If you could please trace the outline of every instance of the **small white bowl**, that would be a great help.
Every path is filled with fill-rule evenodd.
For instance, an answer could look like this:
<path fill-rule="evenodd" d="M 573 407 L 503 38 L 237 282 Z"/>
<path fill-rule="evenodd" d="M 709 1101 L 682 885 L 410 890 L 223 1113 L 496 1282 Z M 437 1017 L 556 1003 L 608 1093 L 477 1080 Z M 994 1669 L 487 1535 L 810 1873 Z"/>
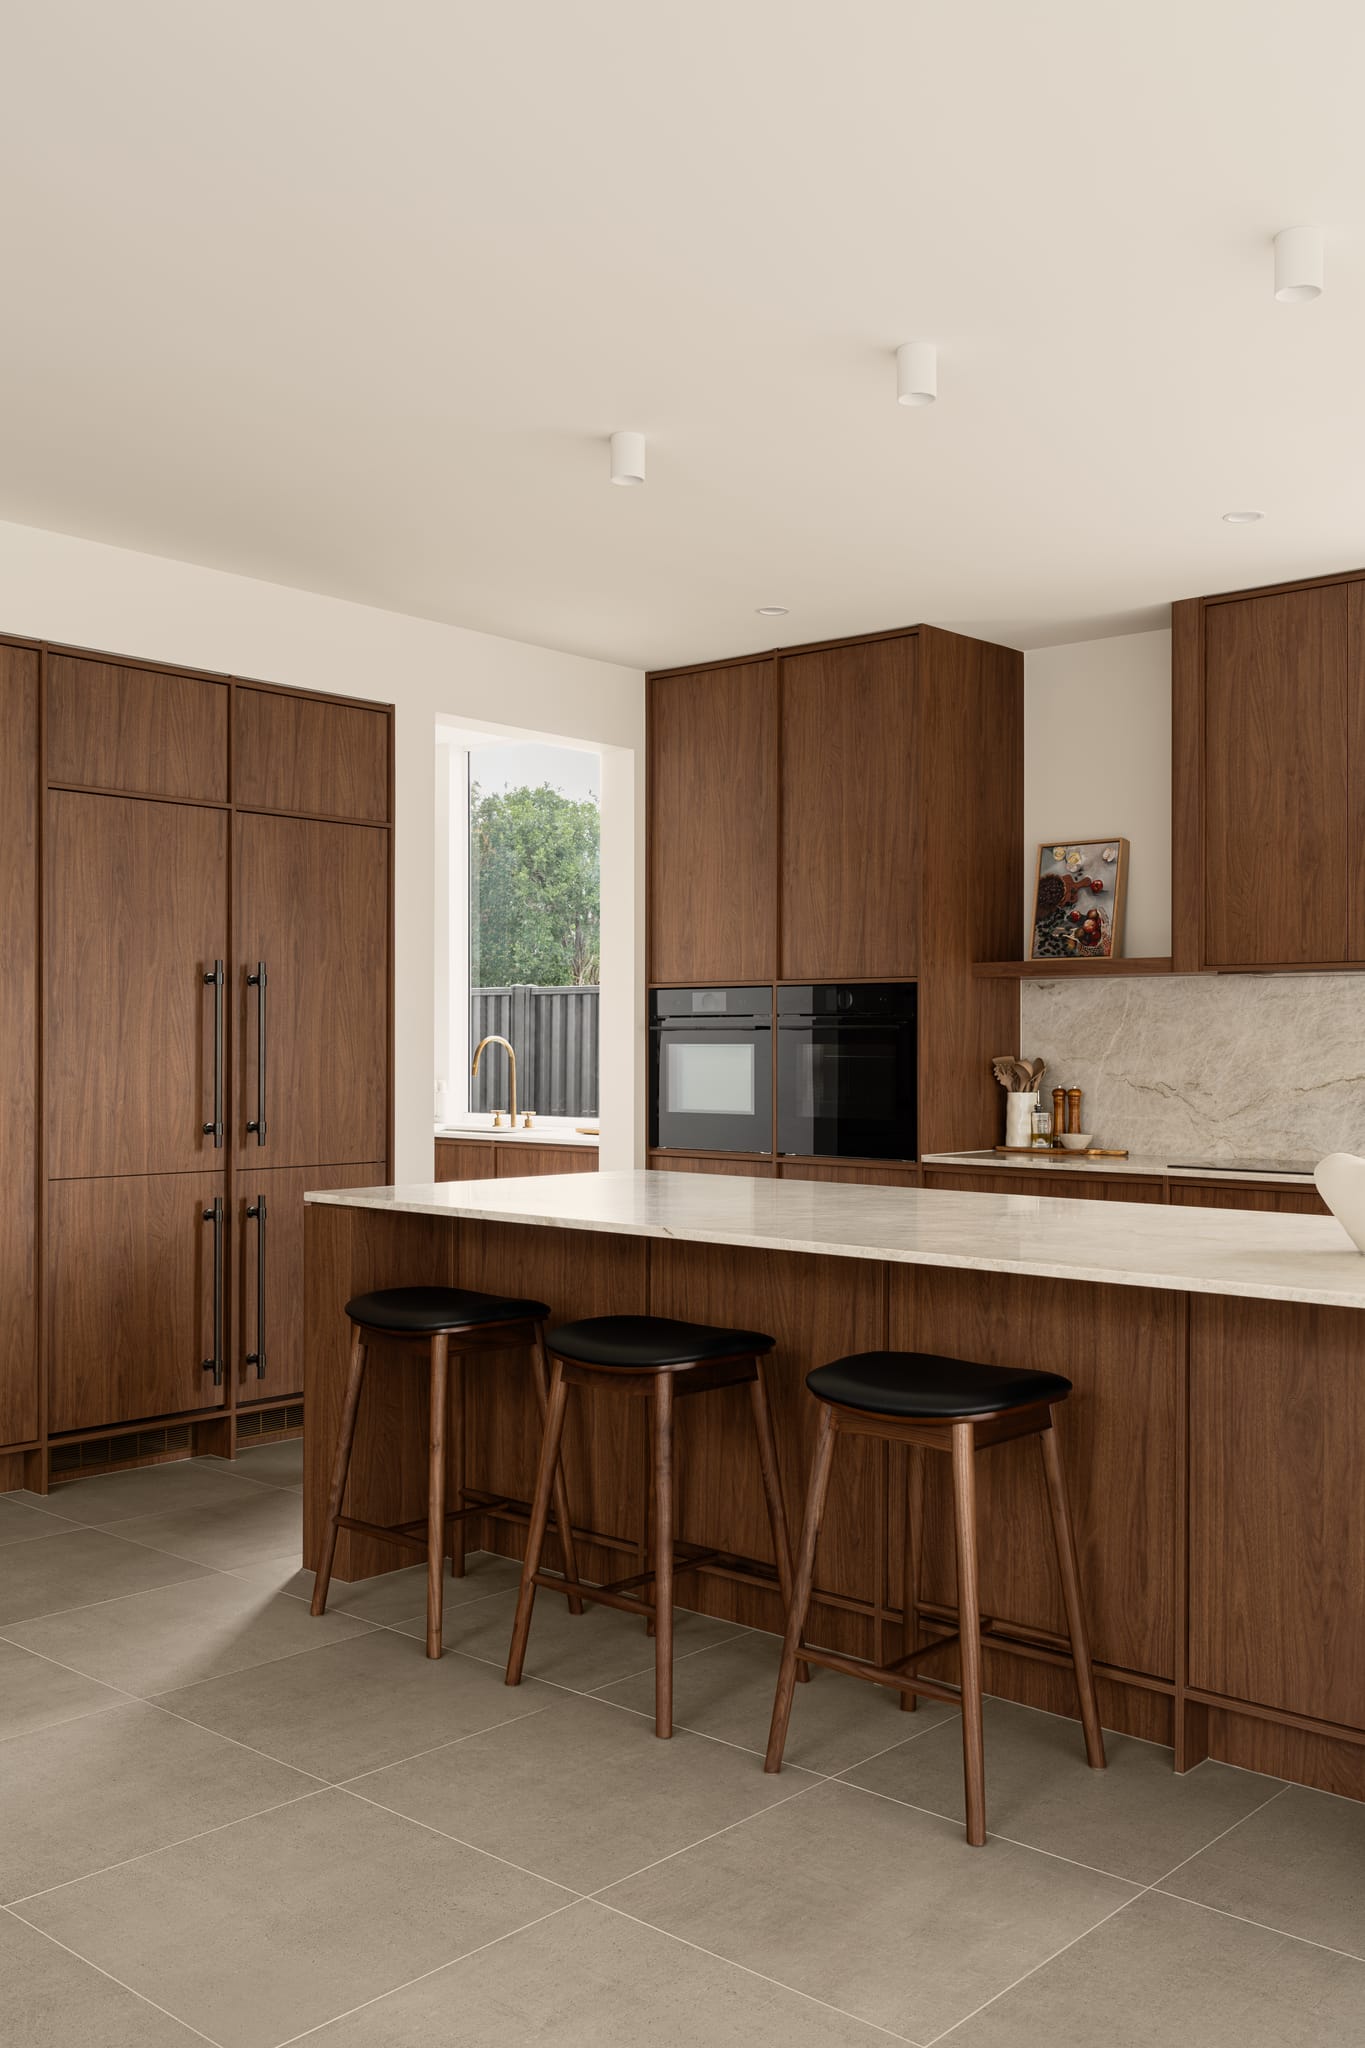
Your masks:
<path fill-rule="evenodd" d="M 1090 1149 L 1094 1141 L 1091 1133 L 1059 1133 L 1061 1145 L 1070 1152 L 1082 1152 Z"/>

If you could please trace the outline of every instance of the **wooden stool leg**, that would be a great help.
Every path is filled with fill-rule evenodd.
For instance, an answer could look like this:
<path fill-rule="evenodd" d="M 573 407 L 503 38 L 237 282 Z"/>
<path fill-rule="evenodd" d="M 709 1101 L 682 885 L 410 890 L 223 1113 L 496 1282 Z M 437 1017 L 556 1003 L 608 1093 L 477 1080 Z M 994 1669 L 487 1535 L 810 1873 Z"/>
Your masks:
<path fill-rule="evenodd" d="M 646 1574 L 650 1567 L 651 1534 L 655 1511 L 655 1482 L 652 1407 L 648 1404 L 641 1404 L 644 1421 L 643 1435 L 642 1504 L 637 1571 Z M 645 1618 L 645 1633 L 651 1638 L 655 1635 L 655 1611 L 652 1607 Z"/>
<path fill-rule="evenodd" d="M 464 1357 L 458 1352 L 448 1356 L 448 1403 L 447 1426 L 449 1441 L 449 1507 L 458 1517 L 465 1506 L 466 1458 L 466 1410 Z M 460 1580 L 466 1574 L 466 1523 L 461 1517 L 452 1524 L 449 1541 L 452 1576 Z"/>
<path fill-rule="evenodd" d="M 966 1801 L 966 1838 L 971 1846 L 983 1846 L 986 1838 L 985 1813 L 984 1746 L 976 1524 L 974 1429 L 970 1421 L 952 1424 L 952 1461 L 957 1561 L 964 1770 Z"/>
<path fill-rule="evenodd" d="M 568 1392 L 561 1360 L 553 1360 L 547 1397 L 546 1420 L 505 1680 L 510 1687 L 520 1684 L 536 1593 L 535 1576 L 541 1564 L 553 1488 L 553 1481 L 560 1455 Z"/>
<path fill-rule="evenodd" d="M 365 1373 L 367 1349 L 360 1325 L 354 1325 L 349 1367 L 331 1479 L 323 1540 L 311 1603 L 311 1614 L 319 1617 L 325 1611 L 338 1536 L 338 1519 L 341 1513 Z"/>
<path fill-rule="evenodd" d="M 791 1609 L 793 1570 L 790 1539 L 782 1494 L 780 1476 L 761 1361 L 755 1358 L 755 1379 L 750 1384 L 750 1396 L 763 1486 L 785 1616 Z M 810 1676 L 809 1667 L 801 1661 L 797 1673 L 798 1681 L 807 1682 Z"/>
<path fill-rule="evenodd" d="M 426 1656 L 438 1659 L 442 1655 L 443 1585 L 445 1555 L 446 1431 L 449 1369 L 448 1336 L 439 1333 L 431 1338 L 430 1372 L 427 1561 L 428 1571 Z"/>
<path fill-rule="evenodd" d="M 654 1495 L 655 1685 L 655 1731 L 658 1738 L 672 1737 L 673 1652 L 674 1505 L 673 1468 L 673 1378 L 667 1371 L 657 1374 L 652 1395 Z"/>
<path fill-rule="evenodd" d="M 554 1473 L 553 1503 L 566 1579 L 575 1584 L 580 1579 L 561 1457 L 557 1460 Z M 533 1377 L 543 1428 L 548 1404 L 548 1367 L 543 1327 L 537 1326 L 533 1355 Z M 582 1615 L 584 1602 L 575 1591 L 567 1595 L 570 1615 Z"/>
<path fill-rule="evenodd" d="M 831 1405 L 821 1402 L 819 1408 L 815 1449 L 809 1479 L 799 1552 L 797 1556 L 764 1769 L 769 1773 L 780 1772 L 796 1680 L 799 1652 L 811 1596 L 819 1535 L 829 1484 L 835 1432 L 835 1417 Z"/>
<path fill-rule="evenodd" d="M 910 1443 L 907 1447 L 907 1476 L 905 1537 L 903 1555 L 903 1603 L 904 1621 L 902 1655 L 909 1656 L 922 1647 L 917 1610 L 924 1513 L 925 1452 L 922 1446 Z M 903 1691 L 900 1702 L 902 1711 L 914 1712 L 917 1706 L 917 1695 Z"/>
<path fill-rule="evenodd" d="M 1094 1688 L 1091 1655 L 1081 1596 L 1079 1574 L 1065 1478 L 1054 1426 L 1042 1431 L 1040 1441 L 1048 1491 L 1058 1565 L 1067 1617 L 1088 1763 L 1093 1768 L 1105 1768 L 1106 1760 Z"/>

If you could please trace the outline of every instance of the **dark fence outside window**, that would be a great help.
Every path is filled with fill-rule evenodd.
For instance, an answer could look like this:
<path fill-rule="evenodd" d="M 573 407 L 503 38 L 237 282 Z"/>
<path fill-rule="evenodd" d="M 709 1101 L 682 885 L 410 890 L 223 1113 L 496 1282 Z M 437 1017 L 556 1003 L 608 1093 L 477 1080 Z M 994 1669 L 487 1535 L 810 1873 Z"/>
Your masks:
<path fill-rule="evenodd" d="M 519 1106 L 543 1116 L 598 1117 L 599 989 L 595 986 L 517 986 L 471 990 L 471 1051 L 485 1036 L 500 1035 L 510 1040 L 517 1057 Z M 470 1109 L 476 1113 L 508 1108 L 506 1057 L 491 1049 L 481 1062 L 479 1074 L 470 1081 Z"/>

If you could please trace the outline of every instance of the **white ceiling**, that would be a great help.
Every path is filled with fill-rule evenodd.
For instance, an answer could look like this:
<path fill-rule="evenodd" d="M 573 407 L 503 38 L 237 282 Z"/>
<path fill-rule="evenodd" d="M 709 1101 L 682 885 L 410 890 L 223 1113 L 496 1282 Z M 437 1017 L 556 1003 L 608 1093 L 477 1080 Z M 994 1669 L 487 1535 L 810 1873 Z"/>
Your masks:
<path fill-rule="evenodd" d="M 1365 13 L 1356 0 L 1033 0 L 964 5 L 883 0 L 45 0 L 6 9 L 0 159 L 0 516 L 643 666 L 927 619 L 1030 645 L 1162 622 L 1169 598 L 1365 561 Z M 1315 305 L 1281 306 L 1271 297 L 1271 235 L 1302 220 L 1327 228 L 1328 290 Z M 906 337 L 939 342 L 940 403 L 927 411 L 896 406 L 892 349 Z M 650 481 L 642 491 L 608 487 L 604 437 L 618 425 L 648 432 Z M 1221 513 L 1262 508 L 1262 525 L 1233 529 Z M 765 602 L 791 607 L 778 629 L 754 613 Z"/>

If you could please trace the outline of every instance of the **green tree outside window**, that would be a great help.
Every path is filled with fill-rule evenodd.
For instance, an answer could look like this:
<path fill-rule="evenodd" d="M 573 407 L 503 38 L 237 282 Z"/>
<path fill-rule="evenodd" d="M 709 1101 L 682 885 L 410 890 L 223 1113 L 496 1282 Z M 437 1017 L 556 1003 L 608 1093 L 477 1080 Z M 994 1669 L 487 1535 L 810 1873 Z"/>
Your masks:
<path fill-rule="evenodd" d="M 471 977 L 475 986 L 595 986 L 600 975 L 600 816 L 595 799 L 573 799 L 547 784 L 487 792 L 474 782 L 470 791 Z"/>

